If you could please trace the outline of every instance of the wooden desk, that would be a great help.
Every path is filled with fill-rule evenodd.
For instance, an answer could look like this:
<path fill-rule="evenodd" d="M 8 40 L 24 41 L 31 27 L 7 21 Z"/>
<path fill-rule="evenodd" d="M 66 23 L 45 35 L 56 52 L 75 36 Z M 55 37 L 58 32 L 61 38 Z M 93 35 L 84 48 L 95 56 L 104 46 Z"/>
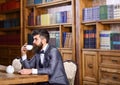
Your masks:
<path fill-rule="evenodd" d="M 5 68 L 6 70 L 6 67 L 1 65 L 0 66 L 0 85 L 7 84 L 22 84 L 29 83 L 42 82 L 48 81 L 48 75 L 22 75 L 17 73 L 11 74 L 6 73 Z"/>

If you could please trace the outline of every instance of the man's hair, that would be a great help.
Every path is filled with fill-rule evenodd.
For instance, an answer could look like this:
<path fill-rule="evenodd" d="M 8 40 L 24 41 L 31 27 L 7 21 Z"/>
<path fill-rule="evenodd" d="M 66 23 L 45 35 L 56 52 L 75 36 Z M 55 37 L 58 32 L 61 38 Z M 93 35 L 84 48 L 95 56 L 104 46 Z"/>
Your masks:
<path fill-rule="evenodd" d="M 45 29 L 36 29 L 38 30 L 33 30 L 32 35 L 33 36 L 38 35 L 42 36 L 46 39 L 46 43 L 50 42 L 49 41 L 49 32 Z"/>

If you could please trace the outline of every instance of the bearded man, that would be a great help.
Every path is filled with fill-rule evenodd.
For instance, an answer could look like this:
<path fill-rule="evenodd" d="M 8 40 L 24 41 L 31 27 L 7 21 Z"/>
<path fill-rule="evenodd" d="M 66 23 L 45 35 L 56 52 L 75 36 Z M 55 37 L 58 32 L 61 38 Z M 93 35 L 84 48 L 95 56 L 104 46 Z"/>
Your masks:
<path fill-rule="evenodd" d="M 21 48 L 21 55 L 22 53 L 21 62 L 24 69 L 20 70 L 19 73 L 22 74 L 39 74 L 37 75 L 43 74 L 47 74 L 49 77 L 49 81 L 47 82 L 43 82 L 36 85 L 69 85 L 67 77 L 65 71 L 63 64 L 63 61 L 60 53 L 58 49 L 57 48 L 50 45 L 49 42 L 50 37 L 49 36 L 49 32 L 47 30 L 43 29 L 39 29 L 37 30 L 33 30 L 32 34 L 33 38 L 33 47 L 34 45 L 33 49 L 35 50 L 35 53 L 33 57 L 29 60 L 27 58 L 27 50 L 26 48 L 27 44 L 23 45 Z"/>

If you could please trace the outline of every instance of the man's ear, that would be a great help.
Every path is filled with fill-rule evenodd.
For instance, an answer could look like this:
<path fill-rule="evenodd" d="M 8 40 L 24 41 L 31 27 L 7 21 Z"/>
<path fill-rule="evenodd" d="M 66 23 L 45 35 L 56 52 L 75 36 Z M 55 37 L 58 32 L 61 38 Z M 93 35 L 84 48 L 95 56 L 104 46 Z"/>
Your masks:
<path fill-rule="evenodd" d="M 44 37 L 42 40 L 42 43 L 46 43 L 46 39 Z"/>

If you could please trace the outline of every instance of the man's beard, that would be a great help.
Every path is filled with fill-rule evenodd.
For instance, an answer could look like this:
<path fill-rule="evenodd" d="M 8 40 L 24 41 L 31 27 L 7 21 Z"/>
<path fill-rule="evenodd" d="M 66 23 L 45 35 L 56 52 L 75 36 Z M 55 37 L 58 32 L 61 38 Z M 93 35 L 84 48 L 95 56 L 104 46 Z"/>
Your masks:
<path fill-rule="evenodd" d="M 38 45 L 33 44 L 33 52 L 35 53 L 39 53 L 41 51 L 43 44 L 41 43 Z"/>

